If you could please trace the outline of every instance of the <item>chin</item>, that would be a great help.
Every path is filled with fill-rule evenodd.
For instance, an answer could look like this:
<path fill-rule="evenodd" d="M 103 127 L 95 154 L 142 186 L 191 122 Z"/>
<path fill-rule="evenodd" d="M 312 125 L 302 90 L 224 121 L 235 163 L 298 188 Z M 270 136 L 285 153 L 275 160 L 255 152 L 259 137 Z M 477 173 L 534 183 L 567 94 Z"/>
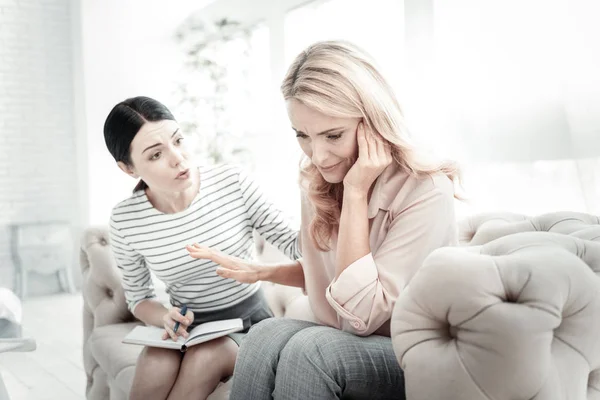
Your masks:
<path fill-rule="evenodd" d="M 174 186 L 173 191 L 176 192 L 182 192 L 190 188 L 193 184 L 193 180 L 189 179 L 190 180 L 184 181 Z"/>
<path fill-rule="evenodd" d="M 330 183 L 331 184 L 335 184 L 343 182 L 344 176 L 345 175 L 334 174 L 328 175 L 330 174 L 322 174 L 322 176 L 326 182 Z"/>

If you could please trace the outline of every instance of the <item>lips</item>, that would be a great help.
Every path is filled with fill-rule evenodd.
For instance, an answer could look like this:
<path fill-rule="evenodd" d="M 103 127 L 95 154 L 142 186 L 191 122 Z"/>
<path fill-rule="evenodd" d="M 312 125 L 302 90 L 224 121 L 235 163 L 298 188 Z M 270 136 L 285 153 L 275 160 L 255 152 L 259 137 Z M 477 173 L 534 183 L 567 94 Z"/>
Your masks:
<path fill-rule="evenodd" d="M 189 172 L 189 169 L 187 169 L 185 170 L 180 172 L 176 177 L 176 179 L 177 179 L 185 175 Z"/>
<path fill-rule="evenodd" d="M 339 165 L 341 163 L 338 163 L 330 166 L 324 167 L 319 167 L 320 170 L 324 171 L 328 171 L 333 169 Z"/>

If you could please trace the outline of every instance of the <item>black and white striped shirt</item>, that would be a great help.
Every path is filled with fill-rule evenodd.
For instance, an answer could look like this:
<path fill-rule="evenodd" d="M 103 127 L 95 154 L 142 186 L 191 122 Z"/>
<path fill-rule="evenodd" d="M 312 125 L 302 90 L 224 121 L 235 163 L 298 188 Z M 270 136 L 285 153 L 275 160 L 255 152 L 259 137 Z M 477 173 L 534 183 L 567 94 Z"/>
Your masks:
<path fill-rule="evenodd" d="M 224 309 L 247 299 L 259 289 L 259 283 L 247 284 L 219 277 L 216 273 L 217 264 L 209 260 L 199 260 L 191 257 L 185 248 L 187 244 L 199 243 L 245 259 L 251 259 L 254 255 L 253 229 L 292 259 L 300 258 L 297 240 L 297 232 L 291 229 L 280 211 L 267 200 L 258 187 L 239 167 L 227 165 L 199 167 L 201 183 L 198 195 L 186 210 L 166 215 L 154 208 L 143 191 L 138 191 L 113 209 L 110 223 L 111 245 L 118 266 L 122 272 L 122 281 L 128 306 L 132 311 L 142 300 L 155 297 L 150 271 L 163 281 L 173 306 L 187 305 L 193 312 L 204 312 Z"/>

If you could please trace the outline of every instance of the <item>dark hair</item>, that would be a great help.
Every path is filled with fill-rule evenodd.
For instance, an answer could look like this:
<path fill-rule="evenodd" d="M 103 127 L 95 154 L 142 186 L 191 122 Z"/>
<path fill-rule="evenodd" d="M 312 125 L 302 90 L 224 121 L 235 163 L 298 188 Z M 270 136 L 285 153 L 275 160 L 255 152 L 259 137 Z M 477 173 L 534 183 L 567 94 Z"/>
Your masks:
<path fill-rule="evenodd" d="M 106 146 L 111 154 L 117 162 L 122 162 L 131 167 L 132 165 L 130 150 L 131 142 L 142 127 L 147 122 L 153 122 L 165 120 L 175 120 L 169 109 L 161 103 L 151 98 L 142 96 L 127 99 L 115 105 L 108 115 L 104 125 L 104 135 Z M 133 191 L 144 190 L 149 186 L 141 179 Z"/>

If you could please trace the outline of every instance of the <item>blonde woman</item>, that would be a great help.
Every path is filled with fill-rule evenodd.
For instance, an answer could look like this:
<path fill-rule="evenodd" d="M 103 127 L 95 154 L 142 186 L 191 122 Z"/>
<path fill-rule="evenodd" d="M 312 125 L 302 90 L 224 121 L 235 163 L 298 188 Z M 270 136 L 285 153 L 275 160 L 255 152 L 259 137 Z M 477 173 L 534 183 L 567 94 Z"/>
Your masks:
<path fill-rule="evenodd" d="M 253 327 L 242 343 L 236 364 L 231 399 L 285 399 L 362 398 L 377 399 L 404 398 L 403 374 L 395 358 L 390 338 L 390 317 L 396 300 L 430 252 L 437 248 L 457 244 L 457 238 L 454 208 L 454 183 L 457 179 L 457 170 L 453 163 L 427 164 L 407 136 L 402 113 L 392 89 L 364 52 L 352 45 L 342 42 L 320 42 L 309 47 L 298 56 L 290 67 L 281 87 L 294 133 L 307 159 L 301 170 L 303 201 L 300 246 L 303 259 L 288 265 L 271 266 L 252 264 L 218 251 L 197 246 L 190 252 L 193 257 L 211 259 L 219 264 L 218 275 L 244 282 L 263 280 L 301 287 L 305 290 L 317 323 L 287 319 L 272 319 L 263 321 Z"/>

